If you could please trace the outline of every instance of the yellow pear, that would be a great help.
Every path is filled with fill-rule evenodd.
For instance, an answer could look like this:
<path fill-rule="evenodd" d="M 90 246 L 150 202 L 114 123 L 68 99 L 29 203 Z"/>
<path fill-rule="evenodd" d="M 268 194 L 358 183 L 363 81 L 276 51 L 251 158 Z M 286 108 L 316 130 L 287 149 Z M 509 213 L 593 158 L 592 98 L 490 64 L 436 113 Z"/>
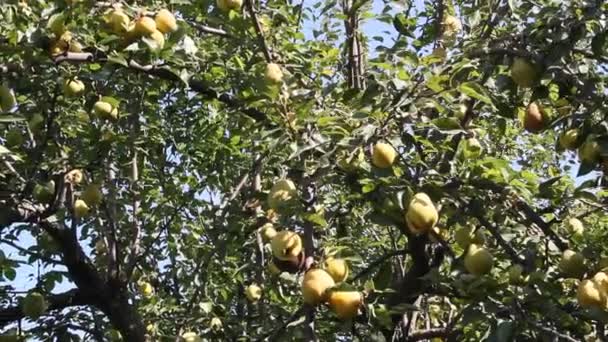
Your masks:
<path fill-rule="evenodd" d="M 72 80 L 65 80 L 63 86 L 63 92 L 65 96 L 70 97 L 74 97 L 80 95 L 84 92 L 85 88 L 85 86 L 83 82 L 79 80 L 75 79 L 70 79 Z"/>
<path fill-rule="evenodd" d="M 32 292 L 26 296 L 23 300 L 22 304 L 22 310 L 25 316 L 35 319 L 39 318 L 47 310 L 48 306 L 46 301 L 43 295 L 37 292 Z"/>
<path fill-rule="evenodd" d="M 93 112 L 98 116 L 103 119 L 117 120 L 118 116 L 118 110 L 109 103 L 104 101 L 96 101 L 93 107 Z"/>
<path fill-rule="evenodd" d="M 518 264 L 513 264 L 515 265 L 510 266 L 508 270 L 508 274 L 509 282 L 512 284 L 519 284 L 523 282 L 523 278 L 522 275 L 523 271 L 523 267 L 522 266 Z"/>
<path fill-rule="evenodd" d="M 598 142 L 592 139 L 588 139 L 579 149 L 578 154 L 581 161 L 589 163 L 594 163 L 598 161 L 600 157 L 600 152 L 601 148 Z"/>
<path fill-rule="evenodd" d="M 359 309 L 363 302 L 363 297 L 361 293 L 356 291 L 331 291 L 328 299 L 328 303 L 331 310 L 335 313 L 338 318 L 342 320 L 346 320 L 354 318 L 357 314 Z"/>
<path fill-rule="evenodd" d="M 153 33 L 157 30 L 156 23 L 152 18 L 146 16 L 142 16 L 136 21 L 135 26 L 135 32 L 141 36 L 147 36 L 152 34 Z"/>
<path fill-rule="evenodd" d="M 165 39 L 163 33 L 158 30 L 155 30 L 149 37 L 155 42 L 155 46 L 156 44 L 155 50 L 159 50 L 163 48 L 165 43 Z"/>
<path fill-rule="evenodd" d="M 223 325 L 221 320 L 217 317 L 213 317 L 210 322 L 210 326 L 213 331 L 220 331 Z"/>
<path fill-rule="evenodd" d="M 265 224 L 259 228 L 259 232 L 264 242 L 269 242 L 276 236 L 277 232 L 274 228 L 273 224 L 271 223 L 267 223 Z"/>
<path fill-rule="evenodd" d="M 126 14 L 120 9 L 116 9 L 111 12 L 109 16 L 108 22 L 113 31 L 120 34 L 125 33 L 128 29 L 130 25 L 130 19 L 127 14 Z"/>
<path fill-rule="evenodd" d="M 422 193 L 415 194 L 408 207 L 406 215 L 406 223 L 411 233 L 416 234 L 421 234 L 427 232 L 434 227 L 438 220 L 438 212 L 430 198 L 426 193 Z"/>
<path fill-rule="evenodd" d="M 564 275 L 568 277 L 579 278 L 583 276 L 586 271 L 584 255 L 571 250 L 565 250 L 562 254 L 561 259 L 559 263 L 559 268 Z"/>
<path fill-rule="evenodd" d="M 479 158 L 483 152 L 483 148 L 481 144 L 477 138 L 471 137 L 472 138 L 467 138 L 463 143 L 463 154 L 465 158 L 472 159 Z"/>
<path fill-rule="evenodd" d="M 266 65 L 265 74 L 265 78 L 267 82 L 272 83 L 281 83 L 283 79 L 283 73 L 280 66 L 278 64 L 274 63 L 269 63 Z"/>
<path fill-rule="evenodd" d="M 166 9 L 162 9 L 155 15 L 155 20 L 156 26 L 159 31 L 163 33 L 168 33 L 176 31 L 178 27 L 175 16 L 171 12 Z"/>
<path fill-rule="evenodd" d="M 566 150 L 572 150 L 576 149 L 578 140 L 579 138 L 579 130 L 575 128 L 572 128 L 562 133 L 559 138 L 559 143 L 562 148 Z"/>
<path fill-rule="evenodd" d="M 311 305 L 316 305 L 324 301 L 327 297 L 326 291 L 336 285 L 331 275 L 324 270 L 320 269 L 311 269 L 305 273 L 302 285 L 302 293 L 304 302 Z"/>
<path fill-rule="evenodd" d="M 451 15 L 446 15 L 444 18 L 442 23 L 444 36 L 445 35 L 450 36 L 452 36 L 456 34 L 462 30 L 462 24 L 460 20 L 456 17 Z"/>
<path fill-rule="evenodd" d="M 396 158 L 397 154 L 394 148 L 390 144 L 384 143 L 376 143 L 373 148 L 372 155 L 372 164 L 379 168 L 388 168 L 392 166 Z"/>
<path fill-rule="evenodd" d="M 17 103 L 16 98 L 12 89 L 8 87 L 7 83 L 3 83 L 0 87 L 0 112 L 7 112 L 14 108 L 15 107 Z"/>
<path fill-rule="evenodd" d="M 246 296 L 250 302 L 255 302 L 259 300 L 261 298 L 262 294 L 262 288 L 255 284 L 250 284 L 246 289 Z"/>
<path fill-rule="evenodd" d="M 67 173 L 64 178 L 66 182 L 70 183 L 74 185 L 80 184 L 83 180 L 84 179 L 84 175 L 82 171 L 78 169 L 74 169 Z"/>
<path fill-rule="evenodd" d="M 515 83 L 519 86 L 523 88 L 529 88 L 533 86 L 536 82 L 538 77 L 538 72 L 536 66 L 531 63 L 525 58 L 520 57 L 516 57 L 513 61 L 511 68 L 511 77 Z"/>
<path fill-rule="evenodd" d="M 274 184 L 269 193 L 268 198 L 268 204 L 270 208 L 276 211 L 279 211 L 288 207 L 292 204 L 297 197 L 297 190 L 295 184 L 291 180 L 287 179 L 281 179 Z"/>
<path fill-rule="evenodd" d="M 242 6 L 242 0 L 216 0 L 217 7 L 223 12 L 227 12 L 231 10 L 235 10 L 239 11 Z"/>
<path fill-rule="evenodd" d="M 285 230 L 279 232 L 272 238 L 271 243 L 271 247 L 273 254 L 277 259 L 284 260 L 289 260 L 297 256 L 301 253 L 302 249 L 302 242 L 300 237 L 297 233 Z"/>
<path fill-rule="evenodd" d="M 139 291 L 141 295 L 145 298 L 150 298 L 152 297 L 154 293 L 154 289 L 152 285 L 150 283 L 146 282 L 140 282 L 139 285 Z"/>
<path fill-rule="evenodd" d="M 349 273 L 349 268 L 346 260 L 337 258 L 331 258 L 325 261 L 325 269 L 330 275 L 336 283 L 340 283 L 345 281 L 348 277 Z"/>
<path fill-rule="evenodd" d="M 184 342 L 202 342 L 202 340 L 198 334 L 194 332 L 187 332 L 183 334 L 182 334 L 181 338 L 183 341 Z"/>
<path fill-rule="evenodd" d="M 87 215 L 90 209 L 86 202 L 81 199 L 77 199 L 74 203 L 73 208 L 75 217 L 80 218 L 81 218 Z"/>
<path fill-rule="evenodd" d="M 103 195 L 99 187 L 99 185 L 95 184 L 89 184 L 84 190 L 81 195 L 82 199 L 88 204 L 93 205 L 91 206 L 96 206 L 100 204 L 103 198 Z"/>
<path fill-rule="evenodd" d="M 575 218 L 570 218 L 566 220 L 565 225 L 566 228 L 569 233 L 573 235 L 582 235 L 584 231 L 584 226 L 582 222 L 579 219 Z"/>
<path fill-rule="evenodd" d="M 584 308 L 590 308 L 594 307 L 601 308 L 605 307 L 605 300 L 600 289 L 597 284 L 593 281 L 589 279 L 584 279 L 580 284 L 577 290 L 577 299 L 580 306 Z"/>
<path fill-rule="evenodd" d="M 592 279 L 604 294 L 608 294 L 608 275 L 604 272 L 597 272 Z"/>
<path fill-rule="evenodd" d="M 466 254 L 464 259 L 464 263 L 466 270 L 470 273 L 474 275 L 482 275 L 488 273 L 492 269 L 493 265 L 493 257 L 491 253 L 485 248 L 481 246 L 475 244 L 471 244 Z"/>

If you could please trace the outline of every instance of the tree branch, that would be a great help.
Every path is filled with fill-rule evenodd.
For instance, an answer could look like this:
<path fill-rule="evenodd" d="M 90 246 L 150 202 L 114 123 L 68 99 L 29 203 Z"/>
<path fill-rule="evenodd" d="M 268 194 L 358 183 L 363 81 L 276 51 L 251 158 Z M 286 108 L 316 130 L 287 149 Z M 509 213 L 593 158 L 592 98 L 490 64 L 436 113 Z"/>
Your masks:
<path fill-rule="evenodd" d="M 168 68 L 154 65 L 142 65 L 132 60 L 128 61 L 127 64 L 114 63 L 107 58 L 104 53 L 99 50 L 94 53 L 88 52 L 69 52 L 53 57 L 52 60 L 55 64 L 68 63 L 113 63 L 114 65 L 161 79 L 177 83 L 181 83 L 189 86 L 191 90 L 200 94 L 209 99 L 215 99 L 236 110 L 238 110 L 256 121 L 263 121 L 268 118 L 265 113 L 255 108 L 245 107 L 234 96 L 227 93 L 219 93 L 206 84 L 204 81 L 191 79 L 187 81 L 182 80 L 178 75 Z M 24 67 L 14 64 L 8 65 L 0 65 L 0 70 L 20 71 Z"/>
<path fill-rule="evenodd" d="M 49 305 L 48 312 L 55 310 L 61 310 L 72 306 L 89 305 L 93 302 L 91 297 L 84 295 L 80 290 L 75 289 L 59 294 L 51 294 L 44 296 Z M 0 328 L 12 322 L 25 318 L 25 315 L 19 305 L 4 308 L 0 308 Z"/>
<path fill-rule="evenodd" d="M 256 33 L 267 63 L 272 63 L 273 61 L 271 53 L 268 45 L 264 37 L 261 25 L 257 17 L 256 11 L 253 5 L 253 0 L 245 0 L 245 4 L 248 11 L 251 16 Z"/>

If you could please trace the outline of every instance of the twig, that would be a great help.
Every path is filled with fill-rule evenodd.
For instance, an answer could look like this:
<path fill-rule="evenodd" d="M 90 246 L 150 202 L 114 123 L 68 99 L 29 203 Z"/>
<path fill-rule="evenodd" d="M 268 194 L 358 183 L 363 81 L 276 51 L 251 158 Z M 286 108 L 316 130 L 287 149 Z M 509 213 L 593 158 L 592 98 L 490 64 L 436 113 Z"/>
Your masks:
<path fill-rule="evenodd" d="M 367 274 L 376 267 L 383 263 L 385 261 L 395 256 L 402 255 L 404 255 L 408 253 L 408 249 L 401 249 L 403 250 L 398 250 L 390 252 L 386 254 L 375 260 L 371 263 L 366 268 L 362 270 L 353 277 L 351 281 L 353 282 L 366 275 Z"/>
<path fill-rule="evenodd" d="M 252 0 L 245 0 L 245 4 L 248 11 L 251 16 L 258 39 L 263 52 L 267 63 L 272 63 L 273 59 L 268 45 L 264 37 L 261 25 L 258 19 Z"/>

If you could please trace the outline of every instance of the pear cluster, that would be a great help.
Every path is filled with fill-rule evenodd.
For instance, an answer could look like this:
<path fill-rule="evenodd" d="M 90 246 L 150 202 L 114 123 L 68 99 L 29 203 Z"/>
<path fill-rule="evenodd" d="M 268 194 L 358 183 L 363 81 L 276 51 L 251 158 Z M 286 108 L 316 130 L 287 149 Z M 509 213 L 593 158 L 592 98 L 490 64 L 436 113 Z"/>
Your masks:
<path fill-rule="evenodd" d="M 105 16 L 105 21 L 107 26 L 112 32 L 125 38 L 128 43 L 135 41 L 141 38 L 150 46 L 152 50 L 163 50 L 165 43 L 165 35 L 177 31 L 179 27 L 176 19 L 173 13 L 166 9 L 159 10 L 153 17 L 142 14 L 132 21 L 128 14 L 121 8 L 117 7 L 109 11 Z"/>
<path fill-rule="evenodd" d="M 347 274 L 344 267 L 339 261 L 340 265 L 335 264 L 326 270 L 318 268 L 314 268 L 307 271 L 304 276 L 301 287 L 303 299 L 306 304 L 313 306 L 323 303 L 327 303 L 329 307 L 336 315 L 339 319 L 346 320 L 354 318 L 357 314 L 363 302 L 363 293 L 356 291 L 346 291 L 333 289 L 336 284 L 336 279 L 340 280 L 346 278 Z"/>
<path fill-rule="evenodd" d="M 56 56 L 64 54 L 68 52 L 81 52 L 83 48 L 81 44 L 77 40 L 73 38 L 73 33 L 68 28 L 66 21 L 67 17 L 65 13 L 57 13 L 50 18 L 47 24 L 47 29 L 51 34 L 49 47 L 48 48 L 48 53 L 52 56 Z"/>
<path fill-rule="evenodd" d="M 580 282 L 577 291 L 577 300 L 580 306 L 584 308 L 596 308 L 602 310 L 608 310 L 608 276 L 605 272 L 601 271 L 594 275 L 591 279 L 585 279 Z"/>

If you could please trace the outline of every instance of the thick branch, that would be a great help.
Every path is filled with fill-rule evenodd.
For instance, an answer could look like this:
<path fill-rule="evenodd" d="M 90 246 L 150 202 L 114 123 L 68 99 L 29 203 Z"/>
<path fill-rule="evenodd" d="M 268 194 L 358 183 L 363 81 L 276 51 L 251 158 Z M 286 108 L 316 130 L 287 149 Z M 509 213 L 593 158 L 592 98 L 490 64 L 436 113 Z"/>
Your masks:
<path fill-rule="evenodd" d="M 46 296 L 46 299 L 49 305 L 48 312 L 55 310 L 61 310 L 69 307 L 92 304 L 92 298 L 85 295 L 80 291 L 75 289 L 59 294 L 51 294 Z M 18 305 L 0 309 L 0 328 L 12 322 L 25 318 L 25 314 L 22 312 L 21 307 Z"/>

